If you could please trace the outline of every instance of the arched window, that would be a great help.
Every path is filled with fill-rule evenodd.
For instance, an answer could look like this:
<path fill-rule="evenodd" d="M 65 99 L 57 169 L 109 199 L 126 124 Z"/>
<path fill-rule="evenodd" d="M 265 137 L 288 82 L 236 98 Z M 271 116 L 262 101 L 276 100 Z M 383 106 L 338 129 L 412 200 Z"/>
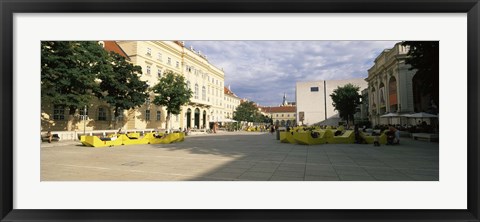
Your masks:
<path fill-rule="evenodd" d="M 205 102 L 206 98 L 206 88 L 204 85 L 202 88 L 202 100 L 204 100 Z"/>
<path fill-rule="evenodd" d="M 199 88 L 198 84 L 195 84 L 195 99 L 198 99 L 199 97 Z"/>

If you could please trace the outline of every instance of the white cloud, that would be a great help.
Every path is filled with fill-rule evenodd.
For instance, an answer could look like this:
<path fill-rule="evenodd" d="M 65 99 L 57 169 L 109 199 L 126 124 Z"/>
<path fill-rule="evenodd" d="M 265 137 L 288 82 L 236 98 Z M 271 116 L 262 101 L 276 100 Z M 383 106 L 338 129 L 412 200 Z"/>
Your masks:
<path fill-rule="evenodd" d="M 295 93 L 295 82 L 300 81 L 358 78 L 367 78 L 368 70 L 373 64 L 373 60 L 384 49 L 393 47 L 396 42 L 390 41 L 194 41 L 186 42 L 187 46 L 193 45 L 195 49 L 207 55 L 210 62 L 225 71 L 225 85 L 231 85 L 232 90 L 239 96 L 248 98 L 263 105 L 277 105 L 282 102 L 283 92 L 287 93 L 288 100 L 293 102 Z"/>

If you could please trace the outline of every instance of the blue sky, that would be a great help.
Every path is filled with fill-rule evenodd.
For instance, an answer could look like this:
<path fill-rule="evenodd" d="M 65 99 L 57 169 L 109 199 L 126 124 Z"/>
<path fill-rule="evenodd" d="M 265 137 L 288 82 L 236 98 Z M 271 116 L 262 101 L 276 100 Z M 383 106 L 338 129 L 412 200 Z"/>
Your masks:
<path fill-rule="evenodd" d="M 374 64 L 374 60 L 384 49 L 393 47 L 397 41 L 186 41 L 186 47 L 192 46 L 196 50 L 207 56 L 209 61 L 218 68 L 223 68 L 225 75 L 225 86 L 230 85 L 232 90 L 237 96 L 251 100 L 263 106 L 275 106 L 280 104 L 284 93 L 286 93 L 288 101 L 295 101 L 295 82 L 358 78 L 366 78 L 368 74 L 368 69 Z"/>

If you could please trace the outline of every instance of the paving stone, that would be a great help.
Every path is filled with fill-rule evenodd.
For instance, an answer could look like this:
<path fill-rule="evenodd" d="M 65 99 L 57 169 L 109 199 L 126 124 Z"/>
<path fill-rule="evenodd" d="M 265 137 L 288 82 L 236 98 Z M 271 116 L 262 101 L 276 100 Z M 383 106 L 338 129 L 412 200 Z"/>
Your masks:
<path fill-rule="evenodd" d="M 274 175 L 268 180 L 273 181 L 302 181 L 305 179 L 302 177 L 294 177 L 282 176 L 278 176 Z"/>
<path fill-rule="evenodd" d="M 375 181 L 376 179 L 370 176 L 366 175 L 340 175 L 339 173 L 339 176 L 340 180 L 345 181 Z"/>
<path fill-rule="evenodd" d="M 316 177 L 320 181 L 337 178 L 344 180 L 392 180 L 398 179 L 414 181 L 438 181 L 439 175 L 439 166 L 438 143 L 421 142 L 408 139 L 398 146 L 388 146 L 374 147 L 369 145 L 347 144 L 326 144 L 319 146 L 304 146 L 280 143 L 273 135 L 257 133 L 236 132 L 185 138 L 183 143 L 121 146 L 103 149 L 95 149 L 77 145 L 81 143 L 58 144 L 54 147 L 41 147 L 41 181 L 148 181 L 152 180 L 165 181 L 187 180 L 192 181 L 243 180 L 266 181 L 272 178 L 276 172 L 275 179 L 290 178 L 300 178 L 301 173 L 304 180 L 314 181 Z M 208 175 L 215 175 L 219 177 L 209 179 Z"/>
<path fill-rule="evenodd" d="M 306 175 L 305 177 L 305 181 L 338 181 L 341 179 L 337 176 L 324 176 L 310 175 Z"/>

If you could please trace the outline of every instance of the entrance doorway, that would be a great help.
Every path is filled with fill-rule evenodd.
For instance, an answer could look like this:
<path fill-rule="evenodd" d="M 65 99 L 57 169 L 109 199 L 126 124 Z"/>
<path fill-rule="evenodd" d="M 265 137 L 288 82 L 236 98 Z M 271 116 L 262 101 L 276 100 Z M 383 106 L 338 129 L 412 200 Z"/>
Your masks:
<path fill-rule="evenodd" d="M 202 124 L 202 128 L 205 128 L 206 126 L 206 122 L 207 116 L 206 115 L 206 111 L 203 111 L 202 121 L 203 119 Z"/>
<path fill-rule="evenodd" d="M 200 111 L 197 107 L 195 110 L 195 114 L 194 118 L 195 118 L 194 120 L 195 128 L 201 128 L 199 127 L 200 121 Z"/>
<path fill-rule="evenodd" d="M 191 128 L 191 112 L 192 112 L 190 108 L 188 110 L 187 108 L 186 118 L 187 122 L 186 120 L 187 125 L 186 123 L 187 130 L 189 128 Z"/>

